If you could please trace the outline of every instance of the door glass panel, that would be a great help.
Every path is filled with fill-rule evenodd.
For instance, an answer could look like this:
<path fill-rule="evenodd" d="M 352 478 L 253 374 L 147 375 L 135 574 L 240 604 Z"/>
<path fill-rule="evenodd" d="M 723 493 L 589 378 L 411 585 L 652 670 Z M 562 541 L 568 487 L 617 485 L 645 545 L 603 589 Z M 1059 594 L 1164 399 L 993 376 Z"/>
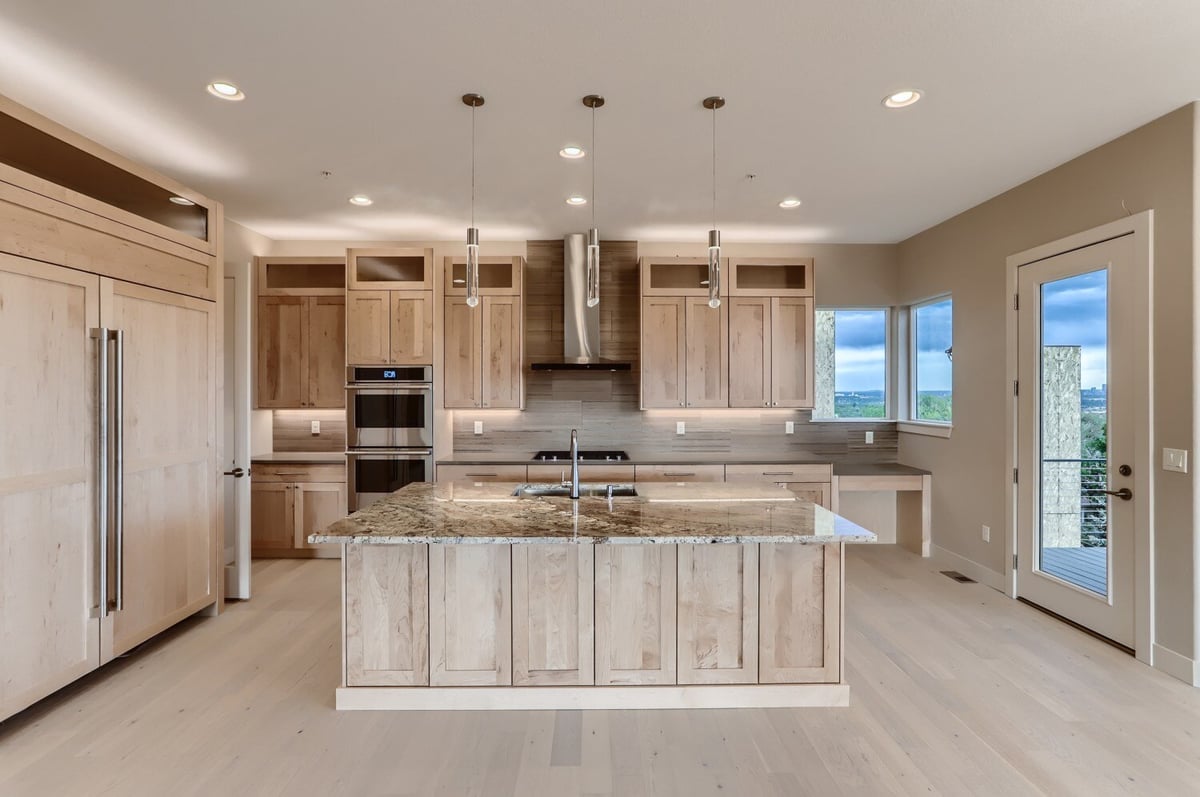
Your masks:
<path fill-rule="evenodd" d="M 1107 489 L 1108 273 L 1105 269 L 1042 284 L 1041 288 L 1040 435 L 1041 486 L 1038 531 L 1039 570 L 1090 591 L 1107 597 L 1109 518 Z"/>

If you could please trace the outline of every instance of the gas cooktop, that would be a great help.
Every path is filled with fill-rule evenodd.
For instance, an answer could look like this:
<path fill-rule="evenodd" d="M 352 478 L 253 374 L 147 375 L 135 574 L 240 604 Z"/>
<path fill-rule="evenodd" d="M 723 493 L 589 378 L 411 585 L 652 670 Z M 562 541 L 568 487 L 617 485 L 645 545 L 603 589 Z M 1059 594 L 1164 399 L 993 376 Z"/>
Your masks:
<path fill-rule="evenodd" d="M 613 462 L 629 460 L 629 456 L 625 451 L 615 450 L 579 450 L 579 461 L 594 462 Z M 539 451 L 533 456 L 533 461 L 570 461 L 571 457 L 569 450 L 550 450 L 548 451 Z"/>

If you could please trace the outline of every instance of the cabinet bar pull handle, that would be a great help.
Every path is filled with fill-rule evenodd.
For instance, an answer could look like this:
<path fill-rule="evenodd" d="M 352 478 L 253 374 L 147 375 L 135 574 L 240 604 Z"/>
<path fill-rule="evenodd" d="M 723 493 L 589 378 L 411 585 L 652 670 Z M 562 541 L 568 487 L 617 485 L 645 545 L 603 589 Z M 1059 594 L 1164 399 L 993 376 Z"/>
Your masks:
<path fill-rule="evenodd" d="M 664 472 L 663 475 L 668 477 L 683 476 L 694 476 L 697 474 L 694 472 Z"/>
<path fill-rule="evenodd" d="M 97 474 L 97 512 L 96 516 L 98 553 L 98 601 L 100 618 L 106 617 L 108 613 L 108 521 L 109 497 L 108 470 L 109 444 L 108 405 L 109 392 L 108 365 L 108 343 L 110 335 L 108 328 L 94 328 L 89 331 L 90 337 L 98 341 L 97 356 Z"/>
<path fill-rule="evenodd" d="M 763 472 L 762 475 L 767 476 L 790 476 L 794 475 L 794 471 L 787 471 L 785 472 L 781 471 L 779 472 Z"/>
<path fill-rule="evenodd" d="M 123 479 L 124 448 L 123 383 L 124 337 L 122 330 L 114 330 L 113 335 L 115 343 L 113 402 L 113 412 L 115 420 L 114 453 L 114 520 L 116 545 L 115 556 L 115 611 L 123 610 Z"/>

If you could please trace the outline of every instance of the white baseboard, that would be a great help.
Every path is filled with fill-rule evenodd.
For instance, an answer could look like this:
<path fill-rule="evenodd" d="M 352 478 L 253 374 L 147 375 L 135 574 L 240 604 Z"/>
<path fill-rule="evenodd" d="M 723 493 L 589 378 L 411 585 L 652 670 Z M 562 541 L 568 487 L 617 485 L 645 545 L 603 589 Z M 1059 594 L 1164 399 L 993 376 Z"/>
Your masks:
<path fill-rule="evenodd" d="M 1155 643 L 1152 649 L 1152 666 L 1169 675 L 1192 686 L 1200 686 L 1200 663 L 1181 654 Z"/>
<path fill-rule="evenodd" d="M 937 545 L 933 545 L 932 557 L 936 565 L 940 568 L 956 570 L 980 583 L 999 591 L 1004 592 L 1005 588 L 1004 584 L 1005 578 L 1003 574 L 986 567 L 976 562 Z"/>

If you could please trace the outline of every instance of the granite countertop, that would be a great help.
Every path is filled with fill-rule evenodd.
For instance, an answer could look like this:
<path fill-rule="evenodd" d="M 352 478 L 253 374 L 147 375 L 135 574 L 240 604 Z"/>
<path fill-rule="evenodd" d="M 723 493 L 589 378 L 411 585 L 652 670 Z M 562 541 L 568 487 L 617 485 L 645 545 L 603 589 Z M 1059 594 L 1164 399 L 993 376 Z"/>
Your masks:
<path fill-rule="evenodd" d="M 895 463 L 846 462 L 833 464 L 833 474 L 839 476 L 880 476 L 913 475 L 931 475 L 932 471 L 911 466 Z"/>
<path fill-rule="evenodd" d="M 327 452 L 277 452 L 251 456 L 251 464 L 344 464 L 346 460 L 343 452 Z"/>
<path fill-rule="evenodd" d="M 638 497 L 608 499 L 522 498 L 512 496 L 516 483 L 477 483 L 464 481 L 438 484 L 414 483 L 309 537 L 309 543 L 362 544 L 508 544 L 541 543 L 611 544 L 632 543 L 815 543 L 874 542 L 877 535 L 817 505 L 796 499 L 788 490 L 767 485 L 711 483 L 677 484 L 637 484 Z"/>
<path fill-rule="evenodd" d="M 581 461 L 581 466 L 656 465 L 689 466 L 739 464 L 787 465 L 830 464 L 830 459 L 784 457 L 708 456 L 704 458 L 679 455 L 632 455 L 629 459 L 616 461 L 590 460 Z M 533 460 L 532 456 L 514 457 L 510 455 L 490 456 L 486 454 L 463 453 L 447 459 L 438 460 L 437 465 L 550 465 L 554 466 L 569 465 L 570 460 Z"/>

